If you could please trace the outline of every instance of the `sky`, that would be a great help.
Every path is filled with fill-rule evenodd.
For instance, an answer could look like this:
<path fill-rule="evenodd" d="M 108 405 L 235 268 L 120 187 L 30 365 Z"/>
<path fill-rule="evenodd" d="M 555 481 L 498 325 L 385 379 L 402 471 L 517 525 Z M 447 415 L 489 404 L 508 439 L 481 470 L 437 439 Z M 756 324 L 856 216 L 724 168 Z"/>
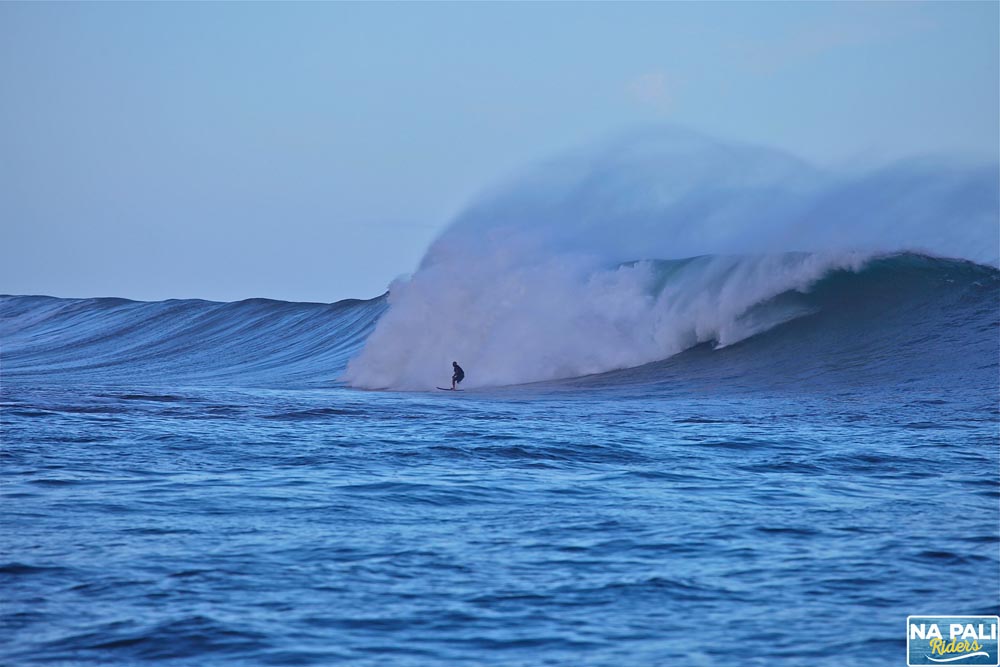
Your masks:
<path fill-rule="evenodd" d="M 431 240 L 480 192 L 540 159 L 638 127 L 671 122 L 725 138 L 773 146 L 827 166 L 883 161 L 916 154 L 956 153 L 996 160 L 1000 146 L 1000 2 L 686 3 L 6 3 L 0 9 L 0 293 L 87 297 L 243 299 L 253 297 L 322 302 L 377 296 L 396 277 L 414 270 Z"/>

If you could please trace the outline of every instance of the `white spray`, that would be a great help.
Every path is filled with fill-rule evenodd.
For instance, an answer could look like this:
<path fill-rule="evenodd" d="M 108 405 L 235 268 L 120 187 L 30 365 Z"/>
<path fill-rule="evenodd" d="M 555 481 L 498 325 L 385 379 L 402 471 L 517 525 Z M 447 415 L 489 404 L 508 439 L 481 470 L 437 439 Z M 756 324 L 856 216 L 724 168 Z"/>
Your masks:
<path fill-rule="evenodd" d="M 370 388 L 425 389 L 446 382 L 452 360 L 459 360 L 467 372 L 466 387 L 495 386 L 577 376 L 636 366 L 670 356 L 704 341 L 726 346 L 802 313 L 754 308 L 789 290 L 804 291 L 833 269 L 858 270 L 871 255 L 908 249 L 996 264 L 998 251 L 996 166 L 944 166 L 939 162 L 908 162 L 850 178 L 825 174 L 792 157 L 770 150 L 727 144 L 675 129 L 635 134 L 590 152 L 550 163 L 474 205 L 434 242 L 415 275 L 390 286 L 389 309 L 343 377 L 351 385 Z M 688 261 L 667 263 L 635 260 L 692 258 Z"/>

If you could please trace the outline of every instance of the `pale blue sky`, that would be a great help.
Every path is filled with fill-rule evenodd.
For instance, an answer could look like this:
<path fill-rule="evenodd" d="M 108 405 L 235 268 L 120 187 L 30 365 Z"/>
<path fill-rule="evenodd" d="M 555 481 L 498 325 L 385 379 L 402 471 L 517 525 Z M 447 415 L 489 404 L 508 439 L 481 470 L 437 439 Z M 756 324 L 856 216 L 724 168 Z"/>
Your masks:
<path fill-rule="evenodd" d="M 122 296 L 141 299 L 197 297 L 224 300 L 252 297 L 323 301 L 379 295 L 393 277 L 414 269 L 429 241 L 474 194 L 530 162 L 638 125 L 659 122 L 680 123 L 712 134 L 783 148 L 822 164 L 880 160 L 918 153 L 959 152 L 998 158 L 999 3 L 745 3 L 575 4 L 392 4 L 0 3 L 0 293 L 42 293 L 63 296 Z"/>

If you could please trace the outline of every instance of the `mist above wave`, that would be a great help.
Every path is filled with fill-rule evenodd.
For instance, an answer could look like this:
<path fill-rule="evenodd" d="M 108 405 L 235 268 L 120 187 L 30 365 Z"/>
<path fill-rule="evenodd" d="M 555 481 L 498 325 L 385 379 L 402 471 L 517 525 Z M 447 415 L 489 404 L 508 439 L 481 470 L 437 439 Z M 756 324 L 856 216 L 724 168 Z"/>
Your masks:
<path fill-rule="evenodd" d="M 862 173 L 833 175 L 779 151 L 716 140 L 675 128 L 637 133 L 545 163 L 473 203 L 430 247 L 415 275 L 390 286 L 389 309 L 343 377 L 352 385 L 376 388 L 428 388 L 447 380 L 451 361 L 458 358 L 467 369 L 469 386 L 498 385 L 577 376 L 633 366 L 668 357 L 703 341 L 727 345 L 802 313 L 783 309 L 762 309 L 760 305 L 789 290 L 806 290 L 832 269 L 859 269 L 868 258 L 891 252 L 910 251 L 998 264 L 998 165 L 926 159 L 903 161 Z M 665 279 L 662 265 L 634 260 L 696 258 L 700 260 L 676 264 Z"/>

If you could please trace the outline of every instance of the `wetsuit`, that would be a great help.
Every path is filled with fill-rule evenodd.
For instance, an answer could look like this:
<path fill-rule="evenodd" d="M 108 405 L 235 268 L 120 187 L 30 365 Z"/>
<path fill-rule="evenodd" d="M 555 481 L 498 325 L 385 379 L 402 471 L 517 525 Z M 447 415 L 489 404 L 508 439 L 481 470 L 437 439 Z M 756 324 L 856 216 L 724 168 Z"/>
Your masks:
<path fill-rule="evenodd" d="M 464 370 L 456 364 L 454 364 L 454 373 L 452 379 L 454 383 L 458 383 L 462 382 L 465 376 Z"/>

